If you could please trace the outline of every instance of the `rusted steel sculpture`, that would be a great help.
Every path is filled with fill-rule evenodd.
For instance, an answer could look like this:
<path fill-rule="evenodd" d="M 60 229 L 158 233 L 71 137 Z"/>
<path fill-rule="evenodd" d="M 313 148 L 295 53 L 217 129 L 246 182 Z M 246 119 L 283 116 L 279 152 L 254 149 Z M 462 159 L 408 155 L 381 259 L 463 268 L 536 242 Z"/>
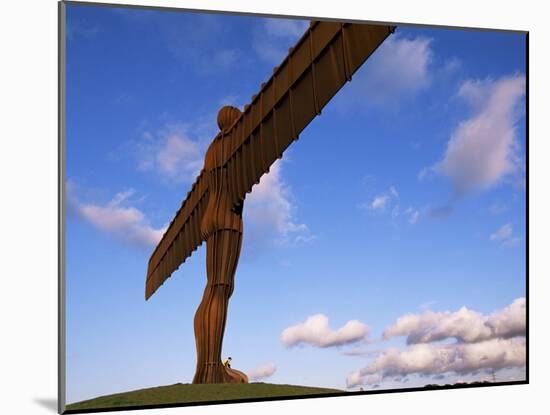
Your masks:
<path fill-rule="evenodd" d="M 361 65 L 394 30 L 395 26 L 323 22 L 313 21 L 306 32 L 289 52 L 279 67 L 274 68 L 273 74 L 242 112 L 236 108 L 227 106 L 221 109 L 217 119 L 220 130 L 207 150 L 204 167 L 149 260 L 146 283 L 145 298 L 149 298 L 164 281 L 206 240 L 207 284 L 194 320 L 197 355 L 197 365 L 193 383 L 245 383 L 249 381 L 244 373 L 224 366 L 221 361 L 221 352 L 229 299 L 234 289 L 234 277 L 239 257 L 243 233 L 242 213 L 245 196 L 304 129 Z"/>

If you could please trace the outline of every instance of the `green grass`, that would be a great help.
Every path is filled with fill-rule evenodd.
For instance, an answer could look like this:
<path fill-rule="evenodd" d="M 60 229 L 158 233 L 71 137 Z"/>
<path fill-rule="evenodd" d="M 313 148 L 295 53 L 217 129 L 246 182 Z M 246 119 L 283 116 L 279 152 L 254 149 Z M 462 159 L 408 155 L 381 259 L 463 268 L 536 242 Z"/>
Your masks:
<path fill-rule="evenodd" d="M 271 397 L 289 397 L 299 395 L 308 395 L 338 393 L 344 392 L 342 390 L 291 385 L 284 385 L 264 383 L 234 384 L 178 384 L 144 389 L 104 396 L 67 405 L 66 411 L 81 410 L 102 409 L 123 407 L 157 405 L 164 404 L 177 404 L 213 401 L 220 401 L 250 399 L 259 399 Z"/>

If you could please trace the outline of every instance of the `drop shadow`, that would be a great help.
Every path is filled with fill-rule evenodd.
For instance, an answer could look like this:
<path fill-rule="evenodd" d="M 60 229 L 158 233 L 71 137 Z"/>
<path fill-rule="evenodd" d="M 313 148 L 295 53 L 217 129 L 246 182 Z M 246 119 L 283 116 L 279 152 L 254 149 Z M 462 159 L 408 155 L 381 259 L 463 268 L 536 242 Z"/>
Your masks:
<path fill-rule="evenodd" d="M 53 398 L 36 398 L 35 397 L 34 402 L 51 411 L 55 413 L 57 413 L 57 399 Z"/>

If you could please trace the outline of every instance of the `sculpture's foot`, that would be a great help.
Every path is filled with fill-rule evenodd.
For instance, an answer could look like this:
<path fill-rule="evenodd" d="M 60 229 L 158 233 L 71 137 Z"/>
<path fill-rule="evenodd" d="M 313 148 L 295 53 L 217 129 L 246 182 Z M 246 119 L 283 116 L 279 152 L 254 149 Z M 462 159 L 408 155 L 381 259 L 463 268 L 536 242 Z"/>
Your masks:
<path fill-rule="evenodd" d="M 230 368 L 225 368 L 228 376 L 230 380 L 225 383 L 248 383 L 248 378 L 246 374 L 238 370 Z"/>
<path fill-rule="evenodd" d="M 247 375 L 240 371 L 223 366 L 221 363 L 214 365 L 206 365 L 194 375 L 193 384 L 231 383 L 248 383 L 248 379 Z"/>

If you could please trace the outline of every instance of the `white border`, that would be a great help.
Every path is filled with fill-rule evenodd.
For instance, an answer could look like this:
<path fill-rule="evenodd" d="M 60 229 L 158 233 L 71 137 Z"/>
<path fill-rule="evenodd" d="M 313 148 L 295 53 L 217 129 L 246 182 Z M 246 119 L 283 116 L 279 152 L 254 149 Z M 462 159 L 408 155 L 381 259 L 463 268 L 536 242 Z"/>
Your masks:
<path fill-rule="evenodd" d="M 2 105 L 0 151 L 2 257 L 2 298 L 0 302 L 2 321 L 2 363 L 0 368 L 3 390 L 0 406 L 3 413 L 54 413 L 57 390 L 57 69 L 57 5 L 55 0 L 29 0 L 3 2 L 0 23 L 2 53 L 0 94 Z M 353 0 L 341 0 L 330 2 L 280 0 L 262 3 L 242 0 L 128 1 L 134 4 L 295 15 L 525 30 L 530 30 L 530 288 L 530 385 L 489 388 L 315 399 L 153 410 L 127 413 L 234 414 L 277 413 L 281 411 L 335 413 L 358 411 L 368 413 L 388 413 L 455 414 L 492 412 L 500 414 L 537 413 L 536 406 L 547 395 L 548 375 L 548 334 L 544 321 L 548 311 L 548 244 L 545 237 L 548 233 L 548 177 L 549 133 L 547 124 L 548 74 L 548 16 L 543 7 L 527 1 L 516 2 L 465 0 L 451 2 L 408 0 L 393 0 L 389 2 L 364 2 Z"/>

